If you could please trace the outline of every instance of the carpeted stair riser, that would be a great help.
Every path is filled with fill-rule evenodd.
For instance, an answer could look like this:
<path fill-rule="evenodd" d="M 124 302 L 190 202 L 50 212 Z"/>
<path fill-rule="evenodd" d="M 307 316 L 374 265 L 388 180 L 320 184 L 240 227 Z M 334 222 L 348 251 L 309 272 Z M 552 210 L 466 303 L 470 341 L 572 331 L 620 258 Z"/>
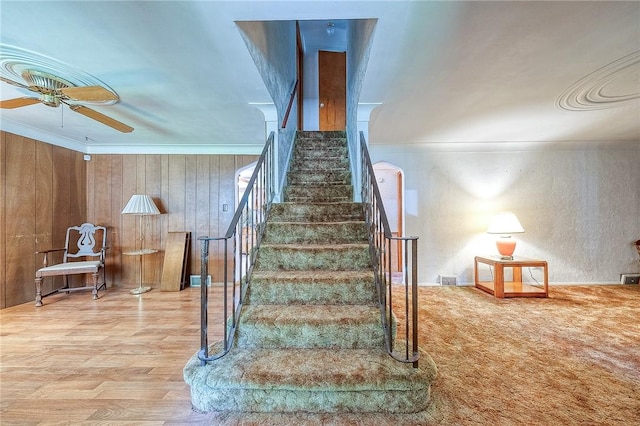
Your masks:
<path fill-rule="evenodd" d="M 328 274 L 321 271 L 272 271 L 258 270 L 253 273 L 250 286 L 245 299 L 245 303 L 252 304 L 276 305 L 283 304 L 298 304 L 377 305 L 377 299 L 375 291 L 373 271 L 369 270 L 351 271 L 333 271 Z"/>
<path fill-rule="evenodd" d="M 295 159 L 312 161 L 315 160 L 319 160 L 329 158 L 347 158 L 347 146 L 343 144 L 339 146 L 325 146 L 320 149 L 316 147 L 305 148 L 305 147 L 297 146 L 294 156 Z"/>
<path fill-rule="evenodd" d="M 368 244 L 341 244 L 319 245 L 281 245 L 262 243 L 258 254 L 255 269 L 260 270 L 310 270 L 341 271 L 371 268 L 371 261 Z"/>
<path fill-rule="evenodd" d="M 353 196 L 353 189 L 351 185 L 336 185 L 332 186 L 287 186 L 284 191 L 284 198 L 286 202 L 340 202 L 351 201 Z"/>
<path fill-rule="evenodd" d="M 326 158 L 310 160 L 304 159 L 298 159 L 294 157 L 291 162 L 291 171 L 293 172 L 321 170 L 348 170 L 349 164 L 347 158 Z"/>
<path fill-rule="evenodd" d="M 185 366 L 185 378 L 189 384 L 198 383 L 198 387 L 192 386 L 192 405 L 200 411 L 291 412 L 297 411 L 326 413 L 339 412 L 360 412 L 415 413 L 426 409 L 428 405 L 430 383 L 435 375 L 435 365 L 427 354 L 422 355 L 420 368 L 416 369 L 393 360 L 382 350 L 360 349 L 267 349 L 233 350 L 223 358 L 224 362 L 214 363 L 202 369 L 195 354 Z M 220 348 L 214 345 L 210 351 L 215 354 Z"/>
<path fill-rule="evenodd" d="M 311 348 L 378 349 L 384 346 L 384 337 L 381 331 L 380 311 L 377 306 L 355 305 L 347 306 L 339 305 L 244 305 L 236 336 L 238 346 L 245 348 Z"/>
<path fill-rule="evenodd" d="M 368 240 L 367 227 L 363 222 L 345 222 L 323 223 L 288 222 L 267 222 L 266 231 L 263 242 L 273 244 L 299 244 L 306 243 L 310 244 L 329 243 L 341 244 L 350 243 L 366 243 Z"/>
<path fill-rule="evenodd" d="M 273 204 L 270 213 L 268 220 L 271 222 L 292 222 L 296 221 L 305 222 L 323 222 L 360 220 L 364 220 L 364 217 L 361 203 L 347 202 L 321 203 L 297 203 L 286 202 L 282 203 Z"/>
<path fill-rule="evenodd" d="M 351 184 L 351 175 L 349 172 L 340 170 L 306 170 L 301 172 L 289 172 L 287 176 L 288 185 L 298 186 L 301 185 L 323 186 L 330 185 L 347 185 Z"/>

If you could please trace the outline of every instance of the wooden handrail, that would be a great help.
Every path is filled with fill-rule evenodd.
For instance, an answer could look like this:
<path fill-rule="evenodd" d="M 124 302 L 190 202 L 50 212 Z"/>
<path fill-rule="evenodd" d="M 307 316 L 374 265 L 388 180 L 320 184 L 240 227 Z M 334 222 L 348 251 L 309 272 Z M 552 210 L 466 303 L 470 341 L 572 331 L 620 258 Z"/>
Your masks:
<path fill-rule="evenodd" d="M 290 112 L 291 109 L 296 95 L 299 82 L 299 80 L 296 80 L 292 91 L 290 97 L 287 109 L 284 117 L 282 123 L 281 128 L 286 128 Z"/>

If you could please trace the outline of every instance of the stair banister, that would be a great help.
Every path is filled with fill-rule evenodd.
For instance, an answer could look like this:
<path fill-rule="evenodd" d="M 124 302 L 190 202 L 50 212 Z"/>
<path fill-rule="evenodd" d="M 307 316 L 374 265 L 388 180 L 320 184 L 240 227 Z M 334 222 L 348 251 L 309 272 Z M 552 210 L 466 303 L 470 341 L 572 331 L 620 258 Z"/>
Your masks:
<path fill-rule="evenodd" d="M 418 326 L 417 252 L 418 248 L 418 237 L 394 237 L 390 228 L 370 158 L 364 133 L 360 132 L 361 175 L 362 181 L 361 191 L 365 220 L 369 228 L 369 238 L 383 325 L 385 329 L 385 340 L 387 352 L 396 360 L 406 363 L 411 363 L 417 369 L 419 357 Z M 404 300 L 397 303 L 402 309 L 405 321 L 399 325 L 404 332 L 404 347 L 399 347 L 395 343 L 395 317 L 393 307 L 393 291 L 391 245 L 397 242 L 401 242 L 398 254 L 402 258 L 403 270 Z"/>
<path fill-rule="evenodd" d="M 251 271 L 255 262 L 256 252 L 264 232 L 264 226 L 275 192 L 274 167 L 278 166 L 274 163 L 274 145 L 275 133 L 271 132 L 244 193 L 240 200 L 230 224 L 224 236 L 220 237 L 203 236 L 198 238 L 201 246 L 201 343 L 198 357 L 202 365 L 222 357 L 228 353 L 232 346 L 236 328 Z M 224 330 L 223 348 L 215 354 L 209 356 L 208 331 L 208 285 L 209 253 L 211 241 L 221 242 L 223 246 L 223 264 L 222 268 L 223 290 L 223 313 L 222 326 Z M 229 297 L 233 297 L 229 308 Z"/>

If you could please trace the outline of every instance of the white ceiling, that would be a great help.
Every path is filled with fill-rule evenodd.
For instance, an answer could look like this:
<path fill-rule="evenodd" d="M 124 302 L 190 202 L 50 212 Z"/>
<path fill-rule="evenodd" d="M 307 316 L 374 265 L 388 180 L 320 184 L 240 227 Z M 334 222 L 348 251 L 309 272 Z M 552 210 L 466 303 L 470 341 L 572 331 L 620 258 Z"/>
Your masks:
<path fill-rule="evenodd" d="M 263 113 L 249 104 L 271 102 L 269 95 L 234 21 L 273 20 L 319 20 L 378 19 L 366 75 L 360 99 L 361 103 L 382 103 L 371 115 L 369 138 L 372 144 L 414 143 L 549 142 L 628 142 L 640 145 L 640 2 L 557 2 L 303 1 L 103 1 L 1 1 L 0 42 L 43 55 L 97 78 L 121 96 L 119 104 L 91 107 L 136 128 L 132 133 L 121 133 L 72 111 L 38 104 L 11 110 L 1 110 L 1 129 L 90 153 L 112 152 L 257 153 L 264 141 Z M 31 92 L 0 82 L 0 99 L 28 96 Z"/>

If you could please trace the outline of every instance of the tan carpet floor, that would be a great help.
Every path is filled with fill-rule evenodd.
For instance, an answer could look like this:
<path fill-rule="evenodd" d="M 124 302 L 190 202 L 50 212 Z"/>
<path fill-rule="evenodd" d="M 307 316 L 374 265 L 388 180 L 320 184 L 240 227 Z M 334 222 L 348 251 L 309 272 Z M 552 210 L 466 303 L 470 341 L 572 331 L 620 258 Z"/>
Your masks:
<path fill-rule="evenodd" d="M 440 370 L 432 387 L 434 424 L 451 425 L 625 425 L 640 424 L 640 288 L 636 285 L 612 286 L 551 286 L 549 299 L 497 299 L 472 287 L 434 287 L 420 288 L 421 345 L 429 352 Z"/>

